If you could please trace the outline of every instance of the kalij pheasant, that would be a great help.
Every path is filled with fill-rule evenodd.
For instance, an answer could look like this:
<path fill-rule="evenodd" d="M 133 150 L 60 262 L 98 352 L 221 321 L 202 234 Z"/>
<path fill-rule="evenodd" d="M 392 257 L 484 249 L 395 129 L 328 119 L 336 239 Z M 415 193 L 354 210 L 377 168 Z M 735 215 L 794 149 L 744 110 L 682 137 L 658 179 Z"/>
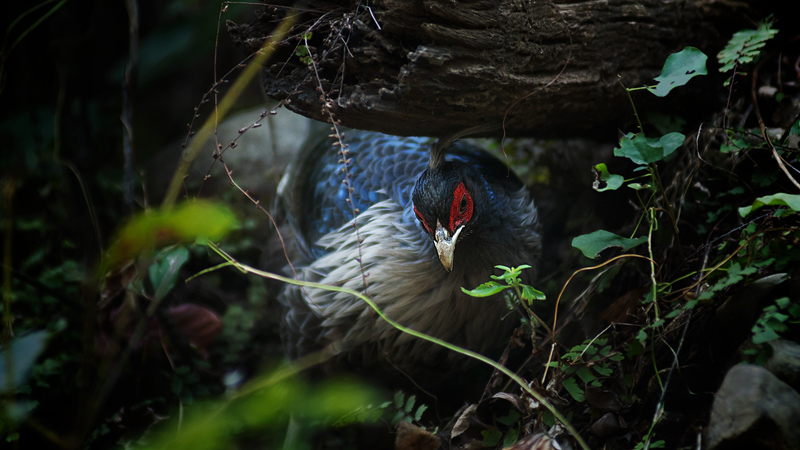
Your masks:
<path fill-rule="evenodd" d="M 366 292 L 390 317 L 403 325 L 475 351 L 496 357 L 518 321 L 499 294 L 489 298 L 474 298 L 462 293 L 461 287 L 471 289 L 489 280 L 495 265 L 518 266 L 526 263 L 535 267 L 541 246 L 536 210 L 525 186 L 503 163 L 473 145 L 459 140 L 445 151 L 431 153 L 432 142 L 429 138 L 392 136 L 352 130 L 345 134 L 346 155 L 328 139 L 307 147 L 291 165 L 281 183 L 280 192 L 305 261 L 294 261 L 298 279 L 355 289 Z M 367 304 L 351 296 L 334 292 L 288 285 L 279 297 L 286 310 L 281 335 L 292 359 L 336 341 L 342 350 L 338 363 L 370 371 L 389 367 L 410 375 L 464 369 L 472 360 L 397 330 L 381 319 Z M 535 268 L 523 271 L 523 282 L 532 283 Z"/>

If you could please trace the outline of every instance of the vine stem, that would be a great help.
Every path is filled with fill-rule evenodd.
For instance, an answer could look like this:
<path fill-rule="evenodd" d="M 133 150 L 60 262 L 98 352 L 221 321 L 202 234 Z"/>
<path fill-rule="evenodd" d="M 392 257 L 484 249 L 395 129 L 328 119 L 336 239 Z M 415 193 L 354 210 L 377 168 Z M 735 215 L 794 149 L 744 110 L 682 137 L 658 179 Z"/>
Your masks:
<path fill-rule="evenodd" d="M 300 286 L 319 289 L 351 295 L 365 302 L 385 321 L 399 331 L 430 342 L 482 362 L 503 373 L 519 385 L 521 389 L 530 395 L 543 405 L 564 426 L 578 443 L 583 450 L 590 450 L 587 444 L 582 438 L 578 432 L 558 410 L 540 394 L 531 388 L 525 380 L 501 364 L 481 354 L 455 345 L 440 339 L 412 329 L 398 323 L 387 316 L 370 298 L 355 290 L 318 283 L 297 280 L 253 268 L 237 261 L 214 244 L 209 242 L 208 246 L 226 261 L 223 263 L 199 272 L 188 280 L 225 267 L 231 266 L 244 273 L 249 273 L 269 279 Z"/>

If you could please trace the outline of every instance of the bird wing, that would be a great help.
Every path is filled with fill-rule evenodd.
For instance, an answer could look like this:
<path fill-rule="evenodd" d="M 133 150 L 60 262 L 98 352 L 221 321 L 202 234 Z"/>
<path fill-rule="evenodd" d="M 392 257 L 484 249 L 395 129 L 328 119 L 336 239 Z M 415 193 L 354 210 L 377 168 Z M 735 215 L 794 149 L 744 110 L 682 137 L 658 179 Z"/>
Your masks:
<path fill-rule="evenodd" d="M 344 134 L 347 154 L 343 155 L 333 139 L 329 138 L 312 143 L 308 149 L 301 154 L 288 175 L 292 178 L 282 194 L 293 224 L 316 258 L 326 253 L 320 248 L 314 246 L 323 236 L 339 228 L 378 202 L 391 199 L 403 207 L 410 203 L 412 189 L 417 178 L 424 169 L 429 157 L 429 139 L 420 137 L 399 137 L 364 131 L 349 130 Z"/>

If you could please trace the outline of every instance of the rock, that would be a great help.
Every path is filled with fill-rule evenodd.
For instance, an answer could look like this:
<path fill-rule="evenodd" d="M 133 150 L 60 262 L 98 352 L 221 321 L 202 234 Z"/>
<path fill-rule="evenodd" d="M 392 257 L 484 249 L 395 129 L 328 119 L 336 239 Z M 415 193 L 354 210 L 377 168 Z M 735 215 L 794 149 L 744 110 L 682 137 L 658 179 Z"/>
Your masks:
<path fill-rule="evenodd" d="M 224 150 L 223 158 L 233 172 L 234 180 L 243 188 L 255 194 L 267 206 L 270 200 L 269 195 L 273 194 L 284 169 L 293 156 L 302 146 L 308 136 L 329 132 L 327 124 L 312 121 L 284 109 L 278 109 L 277 114 L 261 116 L 269 111 L 269 104 L 238 112 L 224 119 L 217 128 L 217 137 L 223 148 L 235 140 L 236 147 Z M 203 186 L 201 193 L 205 196 L 214 196 L 227 189 L 232 189 L 221 162 L 214 160 L 215 139 L 213 135 L 204 145 L 191 165 L 185 183 L 191 196 L 196 194 L 202 181 Z M 156 201 L 160 201 L 180 160 L 184 135 L 154 157 L 146 166 L 149 196 Z M 195 132 L 202 124 L 196 124 Z M 205 179 L 207 172 L 211 177 Z M 252 127 L 256 123 L 261 126 Z"/>
<path fill-rule="evenodd" d="M 763 367 L 751 365 L 737 365 L 729 370 L 714 400 L 709 423 L 704 432 L 705 448 L 709 450 L 723 450 L 736 448 L 785 450 L 800 449 L 800 394 Z"/>
<path fill-rule="evenodd" d="M 772 355 L 766 362 L 765 367 L 782 381 L 788 384 L 796 390 L 800 390 L 800 344 L 796 342 L 783 339 L 779 339 L 768 343 L 772 351 Z"/>

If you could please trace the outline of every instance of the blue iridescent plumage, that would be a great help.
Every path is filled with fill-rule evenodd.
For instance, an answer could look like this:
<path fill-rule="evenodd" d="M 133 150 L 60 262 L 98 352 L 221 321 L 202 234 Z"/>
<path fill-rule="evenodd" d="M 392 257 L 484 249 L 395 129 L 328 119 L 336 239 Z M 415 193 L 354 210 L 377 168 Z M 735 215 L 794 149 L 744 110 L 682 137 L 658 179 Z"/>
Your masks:
<path fill-rule="evenodd" d="M 311 173 L 308 187 L 311 191 L 305 193 L 304 198 L 311 199 L 310 204 L 304 205 L 305 219 L 308 223 L 307 238 L 312 244 L 322 236 L 338 228 L 374 204 L 390 198 L 405 207 L 410 203 L 412 190 L 417 176 L 423 171 L 429 157 L 428 138 L 403 138 L 368 132 L 353 132 L 346 135 L 348 153 L 345 158 L 329 140 L 321 144 L 325 151 L 315 152 L 319 159 Z M 320 249 L 314 249 L 315 256 L 321 256 Z M 348 195 L 348 188 L 352 188 L 352 195 Z"/>
<path fill-rule="evenodd" d="M 412 193 L 417 179 L 427 166 L 430 158 L 430 150 L 433 140 L 425 137 L 400 137 L 365 131 L 348 131 L 345 137 L 348 152 L 345 159 L 330 138 L 316 145 L 316 150 L 309 155 L 314 163 L 309 175 L 306 190 L 300 195 L 304 200 L 301 213 L 306 226 L 301 226 L 307 243 L 311 245 L 311 252 L 316 257 L 324 255 L 325 251 L 313 245 L 321 237 L 337 229 L 371 206 L 383 200 L 392 199 L 406 209 L 410 209 Z M 459 161 L 467 163 L 489 172 L 493 171 L 502 175 L 506 168 L 479 148 L 463 142 L 456 142 L 446 157 L 446 161 Z M 488 181 L 484 181 L 492 201 L 497 200 Z M 348 188 L 352 188 L 352 196 L 348 196 Z M 514 184 L 513 189 L 519 189 L 520 184 Z"/>

